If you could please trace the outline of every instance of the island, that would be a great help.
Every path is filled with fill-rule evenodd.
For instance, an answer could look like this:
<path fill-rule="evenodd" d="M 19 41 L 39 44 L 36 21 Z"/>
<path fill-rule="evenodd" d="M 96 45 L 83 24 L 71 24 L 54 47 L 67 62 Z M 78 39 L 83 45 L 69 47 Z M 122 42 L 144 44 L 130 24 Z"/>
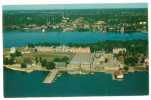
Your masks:
<path fill-rule="evenodd" d="M 69 74 L 78 74 L 82 75 L 87 74 L 93 74 L 101 72 L 107 74 L 111 74 L 113 80 L 117 80 L 120 81 L 124 79 L 124 74 L 133 73 L 137 71 L 149 72 L 148 47 L 148 41 L 146 40 L 129 40 L 125 41 L 107 40 L 107 41 L 88 44 L 82 44 L 74 43 L 76 44 L 69 43 L 65 45 L 66 44 L 54 43 L 47 43 L 49 42 L 40 43 L 40 42 L 36 44 L 30 43 L 25 47 L 13 47 L 8 49 L 4 49 L 3 53 L 3 57 L 4 67 L 9 69 L 21 71 L 25 72 L 40 71 L 48 71 L 50 72 L 47 76 L 43 83 L 50 83 L 54 82 L 54 78 L 56 75 L 59 76 L 64 72 L 68 73 Z"/>

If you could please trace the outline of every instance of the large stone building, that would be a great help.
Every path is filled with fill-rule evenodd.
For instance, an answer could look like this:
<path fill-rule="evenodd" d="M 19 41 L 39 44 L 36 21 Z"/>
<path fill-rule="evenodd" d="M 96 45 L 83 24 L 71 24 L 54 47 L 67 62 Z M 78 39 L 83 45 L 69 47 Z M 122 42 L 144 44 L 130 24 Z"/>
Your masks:
<path fill-rule="evenodd" d="M 34 47 L 36 48 L 38 52 L 52 52 L 56 49 L 52 46 L 53 47 L 45 47 L 37 46 L 39 47 Z"/>
<path fill-rule="evenodd" d="M 118 54 L 119 54 L 120 50 L 123 54 L 124 50 L 126 53 L 126 48 L 113 48 L 113 53 Z"/>
<path fill-rule="evenodd" d="M 63 68 L 67 65 L 66 64 L 65 62 L 54 62 L 55 64 L 55 68 L 60 68 L 58 69 Z"/>
<path fill-rule="evenodd" d="M 91 58 L 93 58 L 93 54 L 91 53 L 77 53 L 68 65 L 68 69 L 73 69 L 78 70 L 82 69 L 80 70 L 89 70 L 91 67 L 93 59 Z"/>
<path fill-rule="evenodd" d="M 61 46 L 57 46 L 54 51 L 57 52 L 70 52 L 70 47 L 63 45 L 59 45 Z"/>
<path fill-rule="evenodd" d="M 61 45 L 60 46 L 54 47 L 55 46 L 47 47 L 43 47 L 39 46 L 34 48 L 36 48 L 38 52 L 67 52 L 80 53 L 90 53 L 90 47 L 84 47 L 86 48 L 78 47 L 80 48 L 75 47 L 71 47 L 71 49 L 69 46 Z"/>
<path fill-rule="evenodd" d="M 71 50 L 71 52 L 80 53 L 90 53 L 90 47 L 84 47 L 86 48 L 78 47 L 80 48 L 72 47 Z"/>

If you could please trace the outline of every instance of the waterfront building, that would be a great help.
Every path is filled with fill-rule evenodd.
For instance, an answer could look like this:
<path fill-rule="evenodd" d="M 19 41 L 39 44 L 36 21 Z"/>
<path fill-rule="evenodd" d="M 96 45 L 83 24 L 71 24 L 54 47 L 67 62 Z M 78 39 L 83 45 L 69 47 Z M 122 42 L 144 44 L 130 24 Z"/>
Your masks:
<path fill-rule="evenodd" d="M 144 62 L 147 66 L 148 64 L 149 60 L 147 56 L 142 57 L 144 58 Z"/>
<path fill-rule="evenodd" d="M 120 71 L 117 71 L 115 72 L 116 78 L 122 79 L 121 78 L 125 77 L 124 76 Z"/>
<path fill-rule="evenodd" d="M 80 48 L 72 47 L 71 50 L 71 52 L 78 53 L 90 53 L 90 47 L 84 47 L 86 48 L 78 47 Z"/>
<path fill-rule="evenodd" d="M 38 52 L 53 52 L 55 50 L 53 46 L 49 47 L 45 47 L 37 46 L 39 47 L 34 47 L 36 48 Z"/>
<path fill-rule="evenodd" d="M 10 51 L 10 53 L 16 53 L 16 48 L 14 47 L 12 47 Z"/>
<path fill-rule="evenodd" d="M 119 54 L 120 50 L 123 54 L 124 50 L 126 53 L 126 48 L 113 48 L 113 53 L 118 54 Z"/>
<path fill-rule="evenodd" d="M 71 61 L 68 66 L 68 69 L 72 69 L 81 70 L 79 69 L 85 70 L 89 70 L 91 67 L 93 59 L 91 58 L 93 58 L 93 54 L 91 53 L 77 53 Z"/>
<path fill-rule="evenodd" d="M 64 62 L 54 62 L 55 64 L 55 68 L 62 68 L 66 66 L 66 63 Z"/>

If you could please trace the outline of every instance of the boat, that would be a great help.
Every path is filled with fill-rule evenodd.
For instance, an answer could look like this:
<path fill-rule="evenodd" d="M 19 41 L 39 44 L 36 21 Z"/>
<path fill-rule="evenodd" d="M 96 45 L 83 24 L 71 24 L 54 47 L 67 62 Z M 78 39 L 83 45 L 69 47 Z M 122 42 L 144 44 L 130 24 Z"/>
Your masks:
<path fill-rule="evenodd" d="M 45 29 L 42 29 L 42 32 L 45 33 Z"/>
<path fill-rule="evenodd" d="M 61 75 L 62 74 L 58 74 L 57 77 L 60 77 Z"/>
<path fill-rule="evenodd" d="M 90 74 L 96 74 L 92 72 L 91 72 Z"/>

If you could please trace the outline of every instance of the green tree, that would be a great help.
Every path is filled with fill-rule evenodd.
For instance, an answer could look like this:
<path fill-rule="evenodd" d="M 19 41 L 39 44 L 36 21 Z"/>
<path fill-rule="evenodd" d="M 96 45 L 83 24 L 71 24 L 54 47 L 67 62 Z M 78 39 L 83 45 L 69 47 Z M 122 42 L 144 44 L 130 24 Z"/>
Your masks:
<path fill-rule="evenodd" d="M 21 63 L 21 68 L 27 68 L 27 65 L 25 63 Z"/>
<path fill-rule="evenodd" d="M 8 65 L 9 63 L 9 61 L 7 57 L 5 57 L 3 61 L 4 65 Z"/>
<path fill-rule="evenodd" d="M 124 69 L 125 70 L 129 70 L 129 67 L 125 66 Z"/>
<path fill-rule="evenodd" d="M 123 55 L 121 50 L 119 53 L 119 56 L 122 56 Z"/>
<path fill-rule="evenodd" d="M 58 58 L 54 58 L 54 60 L 52 61 L 57 62 L 62 62 L 62 59 Z"/>
<path fill-rule="evenodd" d="M 15 57 L 15 54 L 11 53 L 10 52 L 10 57 Z"/>
<path fill-rule="evenodd" d="M 140 64 L 141 62 L 141 64 L 144 63 L 144 58 L 142 57 Z"/>
<path fill-rule="evenodd" d="M 41 63 L 42 67 L 46 67 L 47 65 L 47 60 L 45 59 L 41 61 L 43 62 Z"/>
<path fill-rule="evenodd" d="M 31 58 L 26 58 L 25 57 L 24 62 L 30 63 L 31 62 Z"/>
<path fill-rule="evenodd" d="M 42 57 L 38 58 L 40 59 L 40 63 L 42 63 Z"/>
<path fill-rule="evenodd" d="M 135 66 L 135 61 L 132 61 L 131 64 L 133 66 Z"/>
<path fill-rule="evenodd" d="M 69 58 L 65 56 L 65 57 L 62 58 L 63 63 L 64 62 L 66 62 L 70 59 Z"/>
<path fill-rule="evenodd" d="M 15 55 L 16 56 L 21 56 L 21 51 L 20 53 L 17 49 Z"/>
<path fill-rule="evenodd" d="M 37 52 L 37 49 L 35 49 L 35 52 Z"/>
<path fill-rule="evenodd" d="M 38 61 L 38 58 L 37 57 L 35 59 L 37 65 Z"/>
<path fill-rule="evenodd" d="M 10 58 L 12 59 L 8 59 L 10 60 L 8 61 L 10 65 L 14 64 L 14 58 Z"/>
<path fill-rule="evenodd" d="M 106 64 L 108 61 L 108 59 L 106 57 L 105 60 Z"/>
<path fill-rule="evenodd" d="M 47 66 L 46 67 L 48 70 L 56 68 L 55 67 L 55 63 L 53 62 L 48 62 Z"/>
<path fill-rule="evenodd" d="M 30 43 L 28 43 L 28 48 L 34 48 L 34 44 Z"/>

